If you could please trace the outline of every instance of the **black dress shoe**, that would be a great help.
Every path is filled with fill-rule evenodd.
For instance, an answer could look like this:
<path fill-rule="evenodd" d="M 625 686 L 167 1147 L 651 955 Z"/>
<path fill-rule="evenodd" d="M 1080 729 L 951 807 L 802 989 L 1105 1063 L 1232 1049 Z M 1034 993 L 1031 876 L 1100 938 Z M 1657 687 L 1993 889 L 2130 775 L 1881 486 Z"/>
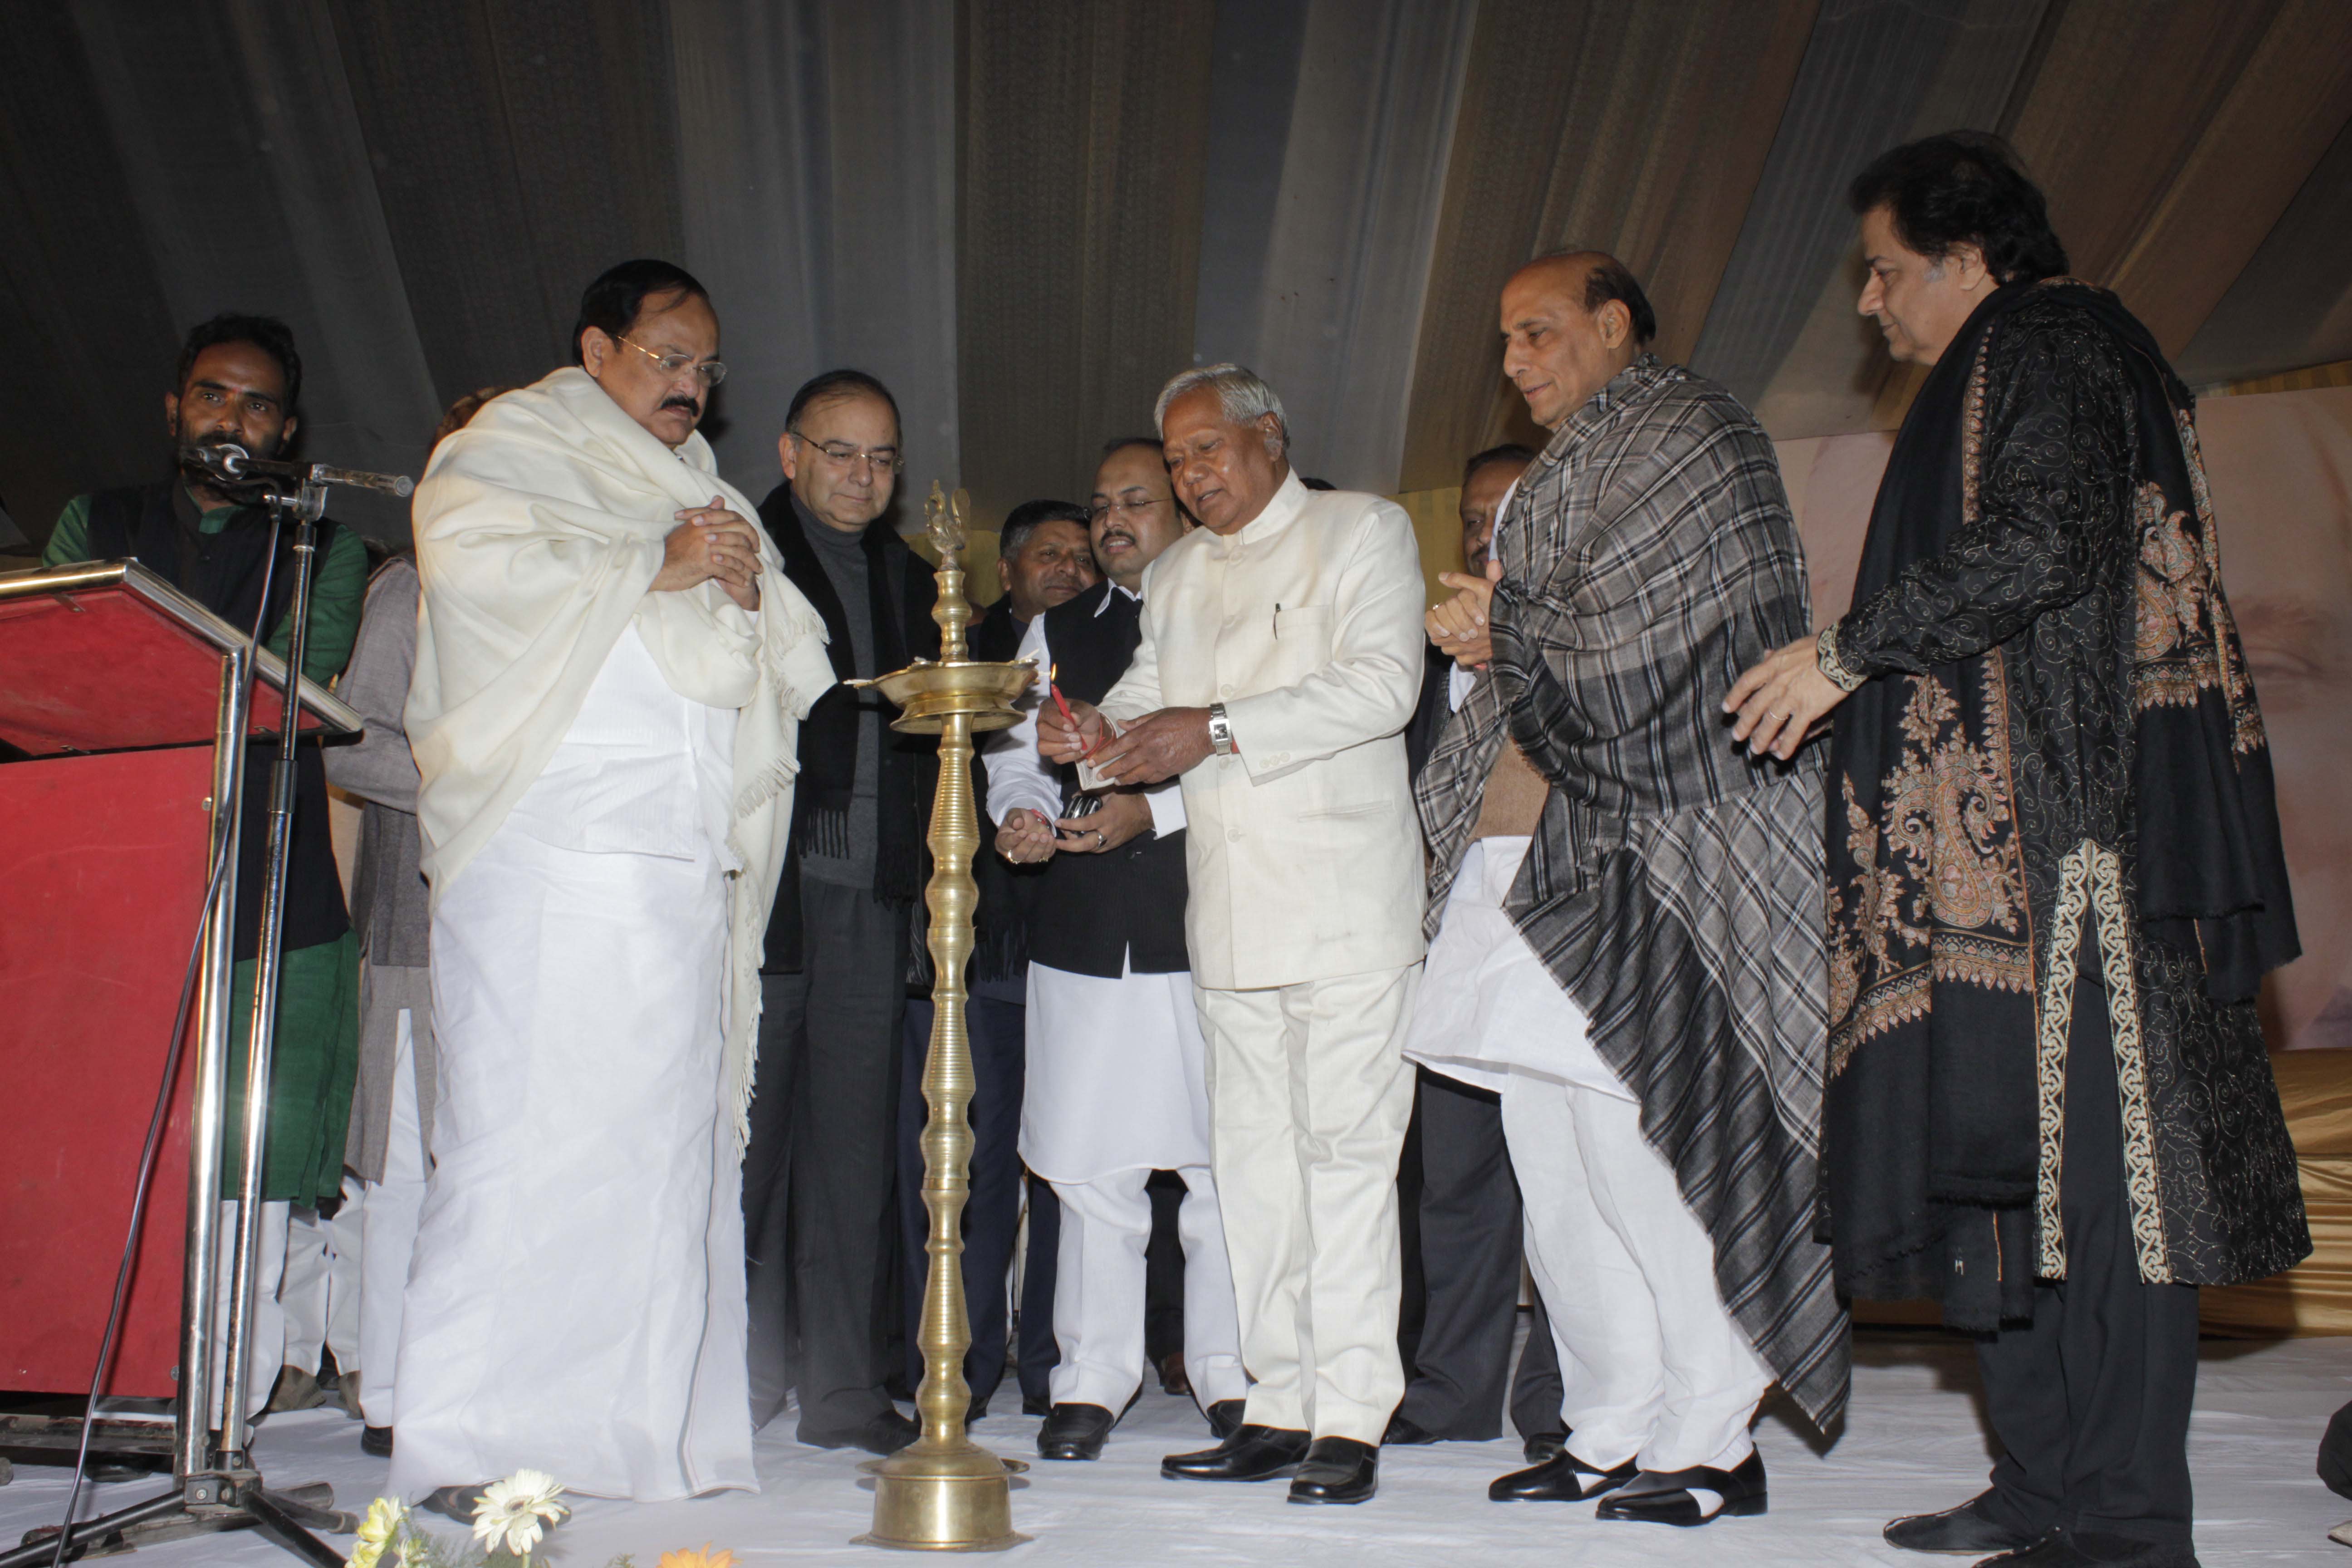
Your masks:
<path fill-rule="evenodd" d="M 1523 1453 L 1529 1465 L 1536 1465 L 1557 1457 L 1565 1451 L 1569 1434 L 1562 1432 L 1540 1432 L 1527 1436 L 1523 1444 Z"/>
<path fill-rule="evenodd" d="M 1117 1418 L 1112 1412 L 1103 1406 L 1084 1403 L 1055 1404 L 1038 1434 L 1035 1447 L 1045 1459 L 1086 1461 L 1098 1458 Z"/>
<path fill-rule="evenodd" d="M 1882 1534 L 1889 1544 L 1909 1551 L 1976 1556 L 2016 1550 L 2034 1543 L 2040 1536 L 2003 1526 L 1987 1517 L 1980 1507 L 1992 1494 L 1988 1492 L 1940 1512 L 1899 1518 L 1885 1525 Z"/>
<path fill-rule="evenodd" d="M 1213 1447 L 1201 1451 L 1168 1456 L 1160 1465 L 1163 1478 L 1228 1481 L 1260 1481 L 1293 1474 L 1306 1456 L 1312 1439 L 1306 1431 L 1244 1424 Z"/>
<path fill-rule="evenodd" d="M 1602 1500 L 1595 1517 L 1696 1527 L 1724 1515 L 1744 1516 L 1761 1515 L 1767 1511 L 1766 1475 L 1759 1453 L 1753 1452 L 1730 1472 L 1704 1466 L 1669 1471 L 1639 1471 L 1630 1482 Z M 1701 1490 L 1713 1493 L 1717 1500 L 1711 1507 L 1693 1494 Z"/>
<path fill-rule="evenodd" d="M 1213 1433 L 1221 1442 L 1232 1436 L 1244 1424 L 1246 1406 L 1245 1399 L 1234 1398 L 1213 1403 L 1204 1411 Z"/>
<path fill-rule="evenodd" d="M 363 1426 L 361 1440 L 361 1447 L 363 1452 L 373 1457 L 389 1458 L 394 1453 L 394 1428 L 390 1426 Z"/>
<path fill-rule="evenodd" d="M 1421 1446 L 1435 1444 L 1444 1439 L 1401 1415 L 1392 1415 L 1382 1436 L 1381 1446 Z"/>
<path fill-rule="evenodd" d="M 434 1489 L 422 1499 L 418 1506 L 457 1522 L 471 1526 L 474 1521 L 474 1511 L 487 1483 L 464 1486 L 446 1486 Z"/>
<path fill-rule="evenodd" d="M 1606 1471 L 1598 1470 L 1564 1451 L 1558 1456 L 1528 1468 L 1507 1474 L 1489 1483 L 1488 1497 L 1495 1501 L 1547 1500 L 1581 1501 L 1596 1498 L 1628 1484 L 1638 1473 L 1638 1467 L 1632 1459 Z"/>
<path fill-rule="evenodd" d="M 1050 1415 L 1051 1407 L 1049 1399 L 1033 1396 L 1024 1394 L 1021 1407 L 1022 1415 L 1031 1416 L 1045 1416 Z"/>
<path fill-rule="evenodd" d="M 840 1433 L 814 1433 L 803 1426 L 797 1434 L 798 1440 L 809 1446 L 830 1449 L 853 1447 L 881 1457 L 890 1456 L 917 1441 L 922 1430 L 919 1424 L 892 1409 L 876 1415 L 860 1426 Z"/>
<path fill-rule="evenodd" d="M 1313 1439 L 1290 1485 L 1288 1501 L 1304 1504 L 1357 1504 L 1370 1500 L 1377 1490 L 1379 1450 L 1375 1446 L 1350 1438 L 1330 1436 Z"/>
<path fill-rule="evenodd" d="M 2101 1533 L 2053 1529 L 2027 1544 L 1982 1560 L 1977 1568 L 2198 1568 L 2198 1560 L 2189 1543 L 2154 1542 Z"/>

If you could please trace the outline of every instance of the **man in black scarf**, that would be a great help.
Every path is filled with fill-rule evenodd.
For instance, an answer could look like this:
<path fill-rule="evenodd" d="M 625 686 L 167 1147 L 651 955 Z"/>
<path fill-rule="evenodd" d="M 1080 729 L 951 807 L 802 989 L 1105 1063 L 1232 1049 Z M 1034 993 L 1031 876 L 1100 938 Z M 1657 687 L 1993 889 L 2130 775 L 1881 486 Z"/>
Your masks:
<path fill-rule="evenodd" d="M 798 1386 L 801 1441 L 889 1454 L 913 1441 L 920 1429 L 895 1408 L 885 1390 L 889 1268 L 898 1228 L 892 1209 L 899 1054 L 912 904 L 920 893 L 934 744 L 890 730 L 890 707 L 876 691 L 838 685 L 817 701 L 800 729 L 799 766 L 788 855 L 767 935 L 759 1058 L 744 1175 L 752 1398 L 755 1422 L 769 1420 Z M 897 405 L 880 381 L 851 369 L 817 375 L 793 397 L 779 450 L 785 479 L 759 508 L 790 578 L 824 617 L 835 676 L 868 679 L 938 655 L 934 578 L 885 518 L 901 463 Z"/>
<path fill-rule="evenodd" d="M 2197 1291 L 2284 1269 L 2310 1250 L 2294 1165 L 2254 1005 L 2261 975 L 2297 953 L 2263 725 L 2226 599 L 2189 396 L 2149 335 L 2113 295 L 2071 279 L 2040 195 L 1990 137 L 1937 136 L 1885 153 L 1852 187 L 1871 272 L 1858 308 L 1877 321 L 1895 358 L 1930 366 L 1885 471 L 1848 616 L 1749 669 L 1731 694 L 1737 736 L 1785 757 L 1835 708 L 1829 802 L 1832 1059 L 1824 1138 L 1825 1197 L 1841 1289 L 1857 1298 L 1940 1300 L 1947 1325 L 1976 1333 L 1990 1420 L 2004 1450 L 1987 1492 L 1944 1512 L 1895 1521 L 1887 1539 L 1916 1551 L 2000 1552 L 2004 1564 L 2194 1564 L 2186 1438 L 2196 1374 Z"/>

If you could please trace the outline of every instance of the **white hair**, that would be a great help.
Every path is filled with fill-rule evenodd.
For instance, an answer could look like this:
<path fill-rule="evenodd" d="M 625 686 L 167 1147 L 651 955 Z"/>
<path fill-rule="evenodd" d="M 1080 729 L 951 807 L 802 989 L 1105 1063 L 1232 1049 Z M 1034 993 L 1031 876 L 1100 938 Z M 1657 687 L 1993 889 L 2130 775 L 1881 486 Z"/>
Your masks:
<path fill-rule="evenodd" d="M 1155 427 L 1164 438 L 1165 412 L 1177 398 L 1204 386 L 1215 390 L 1224 416 L 1234 424 L 1246 426 L 1270 414 L 1276 419 L 1279 444 L 1269 441 L 1270 449 L 1276 457 L 1287 452 L 1290 442 L 1286 418 L 1279 395 L 1257 374 L 1235 363 L 1223 363 L 1187 369 L 1171 377 L 1158 395 L 1154 411 Z"/>

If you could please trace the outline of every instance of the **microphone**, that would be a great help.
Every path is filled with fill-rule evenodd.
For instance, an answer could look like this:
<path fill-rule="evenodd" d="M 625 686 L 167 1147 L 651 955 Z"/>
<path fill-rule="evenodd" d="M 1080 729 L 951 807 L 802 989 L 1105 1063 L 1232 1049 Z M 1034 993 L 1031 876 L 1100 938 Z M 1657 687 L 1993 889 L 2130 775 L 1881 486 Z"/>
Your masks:
<path fill-rule="evenodd" d="M 415 482 L 406 476 L 347 469 L 325 464 L 302 464 L 257 458 L 235 442 L 184 445 L 181 449 L 182 460 L 228 484 L 243 487 L 273 479 L 291 479 L 299 484 L 341 485 L 375 490 L 404 498 L 412 494 Z"/>

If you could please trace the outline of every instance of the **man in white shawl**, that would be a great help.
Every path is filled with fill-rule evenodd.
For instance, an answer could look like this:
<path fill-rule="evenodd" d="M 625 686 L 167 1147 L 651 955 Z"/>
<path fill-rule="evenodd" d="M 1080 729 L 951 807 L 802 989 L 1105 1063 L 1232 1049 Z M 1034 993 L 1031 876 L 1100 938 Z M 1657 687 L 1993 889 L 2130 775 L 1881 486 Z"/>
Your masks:
<path fill-rule="evenodd" d="M 695 430 L 722 368 L 718 321 L 701 285 L 667 262 L 616 266 L 585 293 L 572 366 L 494 401 L 434 453 L 414 507 L 423 602 L 406 725 L 421 774 L 418 807 L 431 902 L 431 977 L 444 1089 L 401 1336 L 392 1489 L 463 1516 L 481 1482 L 530 1465 L 577 1492 L 655 1500 L 755 1485 L 749 1411 L 740 1172 L 763 928 L 781 873 L 800 718 L 832 680 L 820 624 Z"/>

